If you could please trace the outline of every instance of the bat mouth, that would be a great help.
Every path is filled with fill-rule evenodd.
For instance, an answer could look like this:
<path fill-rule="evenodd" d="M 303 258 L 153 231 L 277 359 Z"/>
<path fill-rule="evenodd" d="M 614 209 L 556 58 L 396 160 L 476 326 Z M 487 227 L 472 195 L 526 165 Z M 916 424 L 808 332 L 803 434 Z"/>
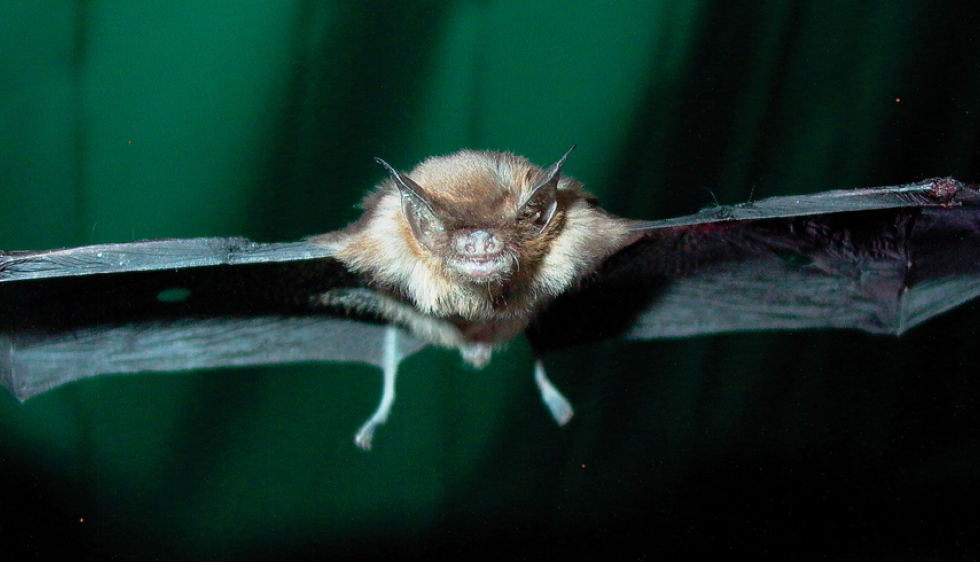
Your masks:
<path fill-rule="evenodd" d="M 459 258 L 450 262 L 451 267 L 463 277 L 476 282 L 486 283 L 501 280 L 509 276 L 511 269 L 511 261 L 502 253 L 497 254 Z"/>

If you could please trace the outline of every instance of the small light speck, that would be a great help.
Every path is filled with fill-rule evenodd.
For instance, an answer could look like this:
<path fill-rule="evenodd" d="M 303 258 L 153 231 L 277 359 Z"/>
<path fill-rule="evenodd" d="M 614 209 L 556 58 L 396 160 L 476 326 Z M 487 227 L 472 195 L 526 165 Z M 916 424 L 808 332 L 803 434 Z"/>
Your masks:
<path fill-rule="evenodd" d="M 190 289 L 179 287 L 175 287 L 160 291 L 156 297 L 159 302 L 169 303 L 182 302 L 186 301 L 190 296 L 192 291 Z"/>

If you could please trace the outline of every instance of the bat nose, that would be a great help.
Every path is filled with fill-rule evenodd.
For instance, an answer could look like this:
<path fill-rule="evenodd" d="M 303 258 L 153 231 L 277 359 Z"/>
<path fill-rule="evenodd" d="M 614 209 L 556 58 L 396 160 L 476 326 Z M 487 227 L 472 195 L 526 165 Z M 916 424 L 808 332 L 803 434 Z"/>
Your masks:
<path fill-rule="evenodd" d="M 483 230 L 474 230 L 460 236 L 456 239 L 456 249 L 459 254 L 466 256 L 483 256 L 496 254 L 501 251 L 501 245 L 499 240 L 490 232 Z"/>

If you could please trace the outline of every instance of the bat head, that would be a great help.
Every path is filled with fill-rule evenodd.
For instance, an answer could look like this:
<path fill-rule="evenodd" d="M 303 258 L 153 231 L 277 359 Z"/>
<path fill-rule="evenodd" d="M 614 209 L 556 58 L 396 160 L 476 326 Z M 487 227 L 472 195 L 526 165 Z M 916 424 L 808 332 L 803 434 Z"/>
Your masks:
<path fill-rule="evenodd" d="M 399 193 L 403 217 L 420 249 L 441 262 L 445 273 L 460 281 L 482 284 L 505 283 L 521 271 L 532 272 L 545 254 L 562 221 L 563 195 L 558 187 L 577 187 L 577 183 L 567 179 L 562 183 L 561 167 L 571 150 L 549 168 L 543 169 L 522 157 L 507 153 L 465 150 L 448 156 L 428 158 L 407 174 L 400 173 L 381 159 L 376 160 L 387 169 Z"/>
<path fill-rule="evenodd" d="M 433 316 L 481 321 L 504 316 L 527 319 L 546 300 L 561 293 L 630 240 L 629 221 L 612 216 L 600 209 L 578 181 L 561 175 L 566 155 L 546 169 L 512 153 L 465 150 L 445 156 L 428 158 L 407 173 L 400 173 L 382 161 L 390 176 L 364 199 L 364 215 L 346 228 L 311 239 L 333 250 L 332 256 L 354 272 L 364 276 L 371 287 L 411 302 L 418 311 Z"/>

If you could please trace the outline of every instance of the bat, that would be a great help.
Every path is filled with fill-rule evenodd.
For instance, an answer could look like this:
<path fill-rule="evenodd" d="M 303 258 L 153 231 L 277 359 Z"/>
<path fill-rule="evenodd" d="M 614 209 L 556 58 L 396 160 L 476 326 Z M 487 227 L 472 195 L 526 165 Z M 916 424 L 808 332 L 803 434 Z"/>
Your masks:
<path fill-rule="evenodd" d="M 604 211 L 579 182 L 561 172 L 570 151 L 547 169 L 511 153 L 465 150 L 425 160 L 405 174 L 378 159 L 389 175 L 363 200 L 364 214 L 345 229 L 291 243 L 259 244 L 239 237 L 155 240 L 44 251 L 0 252 L 0 380 L 20 401 L 67 383 L 95 375 L 313 361 L 352 361 L 375 365 L 383 371 L 383 395 L 375 412 L 357 431 L 354 442 L 366 451 L 393 408 L 398 365 L 427 344 L 457 350 L 466 363 L 479 368 L 513 338 L 525 333 L 535 353 L 534 378 L 546 406 L 559 425 L 571 420 L 574 408 L 547 377 L 542 357 L 566 347 L 603 340 L 684 337 L 735 331 L 844 327 L 893 336 L 980 294 L 980 190 L 947 177 L 894 187 L 833 191 L 797 197 L 777 197 L 736 206 L 710 208 L 689 216 L 650 222 L 621 218 Z"/>

